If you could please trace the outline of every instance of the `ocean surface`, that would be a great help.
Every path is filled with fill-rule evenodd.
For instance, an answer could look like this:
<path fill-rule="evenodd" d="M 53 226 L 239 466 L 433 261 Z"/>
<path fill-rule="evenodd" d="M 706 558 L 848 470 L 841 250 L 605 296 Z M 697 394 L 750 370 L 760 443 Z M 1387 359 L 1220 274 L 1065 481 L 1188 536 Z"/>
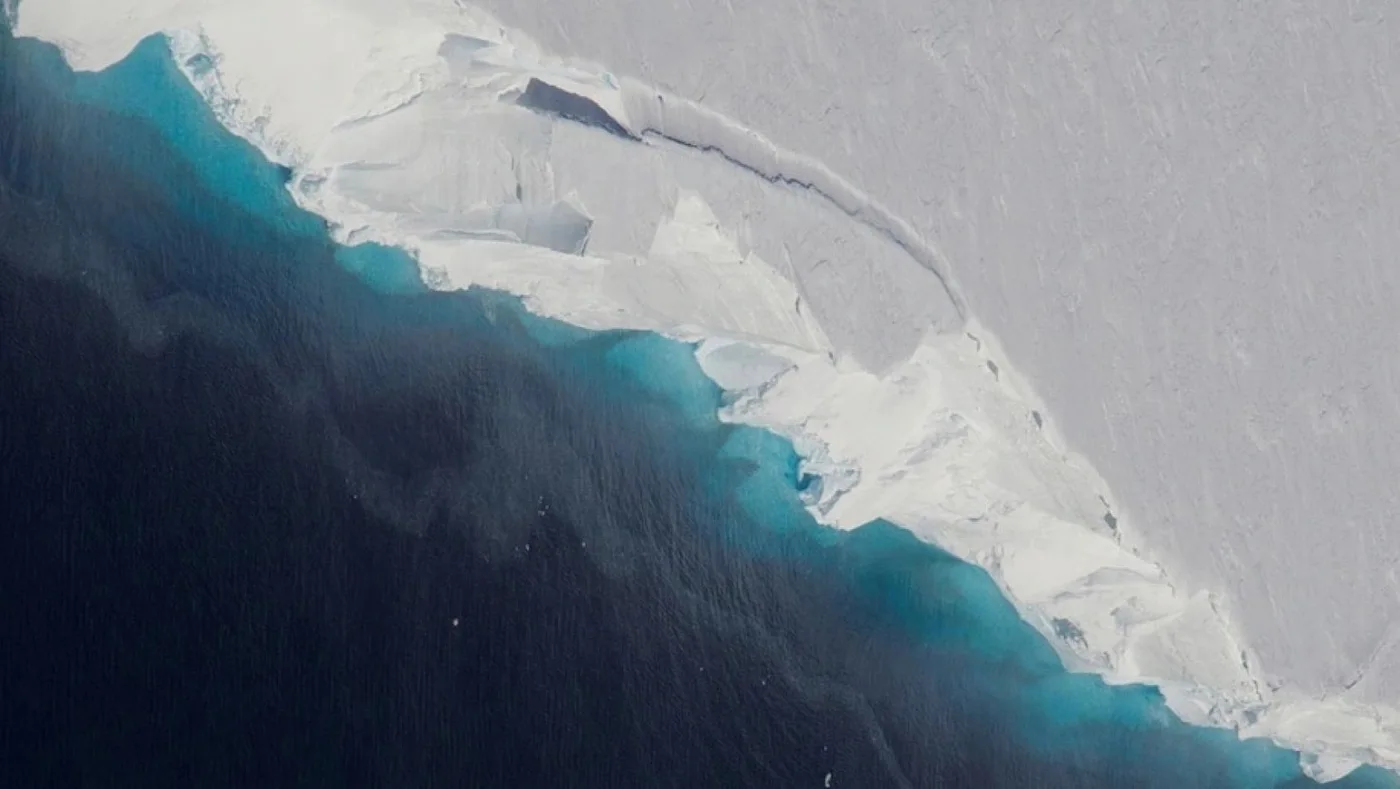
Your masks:
<path fill-rule="evenodd" d="M 407 255 L 380 247 L 337 248 L 320 220 L 295 208 L 283 188 L 288 174 L 224 131 L 171 64 L 163 39 L 152 39 L 102 74 L 72 75 L 54 48 L 0 34 L 0 783 L 4 787 L 1153 787 L 1304 787 L 1295 753 L 1176 722 L 1155 691 L 1068 673 L 983 573 L 883 522 L 843 534 L 817 526 L 800 507 L 796 458 L 786 441 L 715 418 L 722 399 L 682 344 L 638 332 L 591 333 L 532 316 L 503 294 L 427 292 Z M 1337 787 L 1396 787 L 1390 775 L 1363 768 Z"/>

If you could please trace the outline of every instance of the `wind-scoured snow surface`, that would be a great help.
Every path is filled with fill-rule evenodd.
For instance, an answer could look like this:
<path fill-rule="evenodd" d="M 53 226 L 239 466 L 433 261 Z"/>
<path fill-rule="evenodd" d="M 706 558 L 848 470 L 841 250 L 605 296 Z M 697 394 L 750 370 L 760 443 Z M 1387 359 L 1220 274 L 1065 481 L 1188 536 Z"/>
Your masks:
<path fill-rule="evenodd" d="M 808 489 L 809 505 L 823 523 L 849 528 L 883 517 L 986 569 L 1074 668 L 1161 686 L 1172 707 L 1185 721 L 1237 728 L 1305 752 L 1305 767 L 1315 778 L 1343 776 L 1355 763 L 1400 767 L 1400 713 L 1384 704 L 1387 684 L 1372 677 L 1400 658 L 1390 627 L 1365 651 L 1348 626 L 1310 622 L 1311 611 L 1275 588 L 1271 598 L 1292 637 L 1261 627 L 1249 614 L 1260 602 L 1240 589 L 1261 581 L 1275 552 L 1257 544 L 1275 538 L 1240 531 L 1258 553 L 1235 553 L 1233 585 L 1203 570 L 1181 585 L 1152 556 L 1193 557 L 1187 538 L 1156 539 L 1154 511 L 1141 511 L 1143 526 L 1126 516 L 1095 469 L 1069 449 L 1055 427 L 1064 409 L 1047 410 L 1008 361 L 994 335 L 970 314 L 952 272 L 967 281 L 1057 261 L 993 257 L 1026 251 L 992 239 L 961 244 L 953 261 L 932 240 L 929 215 L 970 226 L 985 205 L 1002 215 L 988 235 L 1019 232 L 1034 239 L 1035 225 L 1012 231 L 1011 210 L 1029 199 L 1012 185 L 864 183 L 881 187 L 866 192 L 823 145 L 802 151 L 788 128 L 792 149 L 759 132 L 730 72 L 713 62 L 727 46 L 760 53 L 766 45 L 725 43 L 696 34 L 718 28 L 694 22 L 691 46 L 717 47 L 705 58 L 685 50 L 671 67 L 618 47 L 613 67 L 645 77 L 653 67 L 695 71 L 652 79 L 652 85 L 581 60 L 557 57 L 477 8 L 447 0 L 24 0 L 15 32 L 57 43 L 75 68 L 100 69 L 122 58 L 143 36 L 165 33 L 179 65 L 227 127 L 294 171 L 293 197 L 333 223 L 339 241 L 375 241 L 412 251 L 426 281 L 438 289 L 486 286 L 522 295 L 530 309 L 590 328 L 649 329 L 698 343 L 698 359 L 711 377 L 733 395 L 725 417 L 789 436 L 819 481 Z M 900 104 L 927 100 L 894 89 L 922 83 L 894 66 L 845 63 L 827 103 L 791 112 L 791 123 L 839 139 L 849 154 L 886 157 L 889 172 L 918 181 L 911 164 L 943 129 L 913 120 L 890 121 L 905 137 L 898 144 L 877 145 L 850 116 L 897 118 Z M 948 19 L 900 31 L 884 40 L 900 52 L 917 44 L 927 56 L 962 41 L 959 64 L 945 58 L 935 67 L 942 80 L 982 93 L 981 106 L 946 105 L 929 111 L 983 113 L 1006 97 L 990 94 L 995 78 L 977 70 L 970 51 L 977 34 Z M 628 35 L 603 30 L 603 22 L 559 20 L 558 28 L 633 38 L 655 21 L 658 36 L 669 36 L 702 11 L 650 9 Z M 1073 59 L 1073 44 L 1113 48 L 1068 17 L 1026 34 Z M 1328 674 L 1300 659 L 1260 667 L 1259 651 L 1239 634 L 1253 632 L 1276 644 L 1314 643 Z M 810 27 L 782 34 L 782 47 L 846 50 L 795 10 Z M 1309 413 L 1344 429 L 1353 396 L 1341 388 Z M 1190 122 L 1179 108 L 1146 108 L 1147 119 L 1168 139 Z M 1138 74 L 1144 89 L 1167 77 L 1161 56 L 1143 54 L 1123 71 Z M 1221 329 L 1220 340 L 1246 368 L 1258 352 L 1243 331 Z M 1237 515 L 1223 506 L 1183 535 L 1236 530 Z M 1188 223 L 1189 197 L 1168 237 L 1151 242 L 1166 246 L 1185 243 L 1204 230 Z M 1122 90 L 1086 68 L 1075 71 L 1086 96 Z M 1260 173 L 1269 167 L 1257 146 L 1240 148 L 1234 167 Z M 900 213 L 879 191 L 888 190 L 911 212 L 908 189 L 928 196 L 916 215 Z M 1066 299 L 1098 292 L 1070 277 L 1055 285 Z M 1210 480 L 1179 476 L 1171 485 L 1213 496 Z M 1114 201 L 1083 208 L 1082 223 L 1102 224 Z M 1268 443 L 1258 424 L 1243 420 L 1226 431 Z M 1341 621 L 1354 613 L 1331 596 L 1318 611 Z M 710 74 L 730 74 L 717 102 L 704 89 Z M 1087 356 L 1099 341 L 1086 323 L 1075 341 Z M 1389 623 L 1395 599 L 1358 616 Z M 1018 326 L 1019 316 L 987 315 L 985 324 Z M 1159 457 L 1139 453 L 1130 461 L 1150 472 Z M 1354 187 L 1317 175 L 1314 190 Z M 1244 611 L 1249 628 L 1236 627 L 1224 607 Z M 1016 146 L 1017 129 L 984 144 Z M 1309 534 L 1330 534 L 1348 520 L 1315 526 Z M 1361 580 L 1396 587 L 1393 557 L 1389 576 Z M 827 63 L 804 49 L 790 59 Z M 1323 96 L 1315 112 L 1338 114 Z M 1226 64 L 1191 63 L 1202 74 Z M 734 27 L 762 28 L 755 20 L 734 20 Z M 1152 176 L 1170 183 L 1171 166 Z"/>

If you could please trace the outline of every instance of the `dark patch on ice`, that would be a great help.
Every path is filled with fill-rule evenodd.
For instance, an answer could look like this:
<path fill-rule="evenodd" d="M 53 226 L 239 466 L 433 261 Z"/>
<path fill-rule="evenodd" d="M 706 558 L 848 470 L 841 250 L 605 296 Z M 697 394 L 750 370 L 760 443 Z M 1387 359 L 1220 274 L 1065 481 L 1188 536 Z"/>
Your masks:
<path fill-rule="evenodd" d="M 1104 513 L 1103 520 L 1108 527 L 1116 533 L 1117 531 L 1118 519 L 1111 511 Z"/>
<path fill-rule="evenodd" d="M 987 360 L 985 363 L 990 372 L 999 380 L 999 368 L 992 360 Z"/>
<path fill-rule="evenodd" d="M 569 120 L 606 131 L 611 134 L 637 143 L 641 139 L 630 132 L 597 103 L 537 79 L 531 78 L 525 90 L 516 100 L 517 105 L 542 113 Z"/>
<path fill-rule="evenodd" d="M 1105 513 L 1102 517 L 1103 521 L 1112 532 L 1116 535 L 1118 534 L 1118 519 L 1114 514 L 1111 506 L 1109 502 L 1104 496 L 1100 495 L 1098 498 L 1105 508 Z"/>
<path fill-rule="evenodd" d="M 1043 427 L 1043 418 L 1038 410 L 1032 410 L 1031 413 L 1032 418 L 1038 429 Z"/>
<path fill-rule="evenodd" d="M 1053 618 L 1052 623 L 1056 636 L 1065 641 L 1070 642 L 1077 643 L 1086 648 L 1088 647 L 1087 642 L 1084 636 L 1082 629 L 1069 620 L 1062 618 Z"/>

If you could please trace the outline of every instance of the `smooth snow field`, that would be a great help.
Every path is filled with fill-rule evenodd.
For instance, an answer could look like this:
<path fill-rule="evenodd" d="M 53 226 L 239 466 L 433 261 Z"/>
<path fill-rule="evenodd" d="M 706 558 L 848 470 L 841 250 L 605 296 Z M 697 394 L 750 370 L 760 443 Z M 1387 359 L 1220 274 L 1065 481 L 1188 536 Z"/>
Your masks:
<path fill-rule="evenodd" d="M 1400 770 L 1400 490 L 1391 479 L 1400 457 L 1400 272 L 1391 259 L 1400 247 L 1400 120 L 1389 96 L 1400 72 L 1400 34 L 1379 3 L 1058 3 L 693 3 L 520 4 L 484 0 L 22 0 L 14 33 L 55 44 L 73 69 L 96 72 L 121 61 L 145 38 L 162 33 L 176 65 L 225 127 L 289 170 L 295 204 L 329 221 L 336 242 L 401 248 L 415 259 L 422 282 L 442 292 L 482 287 L 518 295 L 531 312 L 590 330 L 639 329 L 691 344 L 701 369 L 724 393 L 719 417 L 787 438 L 798 456 L 801 500 L 820 523 L 846 531 L 883 519 L 984 570 L 1070 669 L 1157 687 L 1177 717 L 1299 750 L 1308 777 L 1334 781 L 1363 763 Z"/>

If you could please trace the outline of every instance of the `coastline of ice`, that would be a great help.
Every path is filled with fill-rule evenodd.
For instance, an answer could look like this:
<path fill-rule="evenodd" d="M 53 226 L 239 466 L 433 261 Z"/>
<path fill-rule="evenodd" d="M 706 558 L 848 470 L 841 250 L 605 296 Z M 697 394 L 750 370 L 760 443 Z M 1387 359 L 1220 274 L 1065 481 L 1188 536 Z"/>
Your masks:
<path fill-rule="evenodd" d="M 150 33 L 167 33 L 178 63 L 226 126 L 294 170 L 293 195 L 302 206 L 329 219 L 340 239 L 399 245 L 416 254 L 428 283 L 441 289 L 483 285 L 519 294 L 533 310 L 591 328 L 635 327 L 702 342 L 697 355 L 707 374 L 737 396 L 724 417 L 787 435 L 822 482 L 810 505 L 820 521 L 844 529 L 881 516 L 990 571 L 1024 616 L 1046 634 L 1072 668 L 1100 673 L 1110 681 L 1157 684 L 1184 721 L 1232 728 L 1301 750 L 1306 772 L 1322 781 L 1339 777 L 1361 762 L 1400 769 L 1400 710 L 1279 694 L 1256 676 L 1220 602 L 1209 593 L 1180 591 L 1162 568 L 1136 551 L 1130 520 L 1121 517 L 1098 474 L 1066 449 L 1050 415 L 965 307 L 939 253 L 884 207 L 821 165 L 786 151 L 705 108 L 585 64 L 560 61 L 478 12 L 446 2 L 415 2 L 409 10 L 377 0 L 283 4 L 162 0 L 98 3 L 25 1 L 16 32 L 57 43 L 75 68 L 102 69 Z M 857 300 L 867 314 L 848 327 L 818 320 L 849 294 L 813 292 L 820 270 L 797 242 L 810 237 L 871 262 L 895 261 L 922 285 L 931 331 L 883 325 L 874 347 L 866 333 L 885 290 Z M 588 100 L 642 144 L 517 104 L 534 79 Z M 762 204 L 767 215 L 742 218 L 719 215 L 727 206 Z M 463 37 L 445 54 L 449 34 Z"/>

